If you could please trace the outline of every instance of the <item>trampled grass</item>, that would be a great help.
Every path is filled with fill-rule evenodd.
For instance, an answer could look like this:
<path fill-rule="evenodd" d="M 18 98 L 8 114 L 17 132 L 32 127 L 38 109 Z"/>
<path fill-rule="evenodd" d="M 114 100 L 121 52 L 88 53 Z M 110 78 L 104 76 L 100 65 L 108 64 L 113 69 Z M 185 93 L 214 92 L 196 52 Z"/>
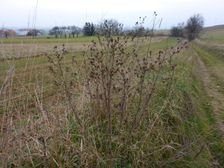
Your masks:
<path fill-rule="evenodd" d="M 206 134 L 211 151 L 220 164 L 220 165 L 224 165 L 224 150 L 222 134 L 223 134 L 222 129 L 216 127 L 221 127 L 216 123 L 218 123 L 224 120 L 223 113 L 222 115 L 221 110 L 217 115 L 217 109 L 222 108 L 221 106 L 217 104 L 215 105 L 210 102 L 213 102 L 220 97 L 220 93 L 222 96 L 224 92 L 223 74 L 222 76 L 224 70 L 223 67 L 224 64 L 223 59 L 222 52 L 220 55 L 220 50 L 216 50 L 215 48 L 208 48 L 208 46 L 204 46 L 196 44 L 194 44 L 193 48 L 204 62 L 208 68 L 208 69 L 210 73 L 213 86 L 212 86 L 215 91 L 216 89 L 218 93 L 217 96 L 211 97 L 207 96 L 207 100 L 204 101 L 208 103 L 203 103 L 202 110 L 206 112 L 208 120 L 208 124 L 210 128 L 211 129 L 208 129 Z M 201 94 L 206 94 L 206 92 L 205 88 L 201 88 Z M 203 100 L 205 99 L 200 98 Z"/>

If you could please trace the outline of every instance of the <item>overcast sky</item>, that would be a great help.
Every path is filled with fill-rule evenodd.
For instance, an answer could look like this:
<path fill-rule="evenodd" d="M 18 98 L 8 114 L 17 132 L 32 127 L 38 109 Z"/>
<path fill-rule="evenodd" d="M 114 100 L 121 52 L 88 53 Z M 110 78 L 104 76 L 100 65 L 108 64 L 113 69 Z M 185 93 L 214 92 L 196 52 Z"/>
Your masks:
<path fill-rule="evenodd" d="M 169 28 L 179 22 L 184 22 L 192 15 L 198 13 L 202 14 L 205 19 L 205 25 L 208 26 L 220 24 L 224 24 L 224 0 L 38 0 L 37 13 L 35 10 L 37 0 L 0 0 L 0 26 L 9 27 L 30 27 L 34 26 L 34 19 L 36 21 L 35 26 L 41 28 L 49 28 L 56 25 L 76 25 L 82 27 L 85 22 L 88 21 L 96 23 L 104 19 L 113 18 L 123 23 L 127 27 L 133 26 L 139 16 L 147 16 L 145 25 L 149 27 L 152 25 L 152 15 L 155 10 L 158 14 L 158 20 L 162 18 L 162 24 L 161 28 Z M 36 19 L 35 19 L 35 12 L 36 14 Z"/>

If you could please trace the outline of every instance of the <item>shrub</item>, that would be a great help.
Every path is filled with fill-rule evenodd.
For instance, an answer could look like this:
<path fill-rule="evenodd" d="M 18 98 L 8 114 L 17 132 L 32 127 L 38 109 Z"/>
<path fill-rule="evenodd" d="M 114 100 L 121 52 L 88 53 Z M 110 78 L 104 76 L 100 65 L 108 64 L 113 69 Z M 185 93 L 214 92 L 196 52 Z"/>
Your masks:
<path fill-rule="evenodd" d="M 184 35 L 184 23 L 179 23 L 178 26 L 176 26 L 172 27 L 170 31 L 170 35 L 173 37 L 183 37 Z"/>

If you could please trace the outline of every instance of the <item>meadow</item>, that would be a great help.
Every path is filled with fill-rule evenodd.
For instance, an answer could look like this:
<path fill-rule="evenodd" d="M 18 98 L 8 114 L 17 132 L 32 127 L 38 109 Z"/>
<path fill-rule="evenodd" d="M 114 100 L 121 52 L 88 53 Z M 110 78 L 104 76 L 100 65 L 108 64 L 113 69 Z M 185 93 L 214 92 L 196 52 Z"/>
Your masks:
<path fill-rule="evenodd" d="M 223 45 L 224 33 L 214 36 L 215 29 L 211 35 L 209 31 L 205 31 L 201 38 L 189 43 L 186 40 L 168 37 L 136 37 L 122 36 L 100 37 L 81 37 L 69 39 L 43 38 L 24 38 L 0 39 L 0 166 L 5 167 L 154 167 L 224 167 L 224 142 L 223 137 L 224 131 L 223 116 L 224 86 L 224 61 L 222 45 Z"/>

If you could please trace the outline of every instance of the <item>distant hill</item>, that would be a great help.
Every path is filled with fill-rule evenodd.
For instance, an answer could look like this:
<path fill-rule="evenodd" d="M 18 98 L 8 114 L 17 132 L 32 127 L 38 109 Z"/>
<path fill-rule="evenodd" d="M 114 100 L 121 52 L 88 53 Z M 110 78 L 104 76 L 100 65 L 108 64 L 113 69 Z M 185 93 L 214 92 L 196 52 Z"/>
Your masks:
<path fill-rule="evenodd" d="M 224 29 L 224 25 L 216 25 L 214 26 L 206 27 L 205 26 L 204 31 L 212 31 L 222 29 Z"/>
<path fill-rule="evenodd" d="M 214 25 L 216 26 L 206 27 L 204 28 L 201 34 L 201 38 L 203 39 L 214 40 L 218 40 L 219 42 L 219 40 L 223 41 L 224 37 L 224 25 Z"/>

